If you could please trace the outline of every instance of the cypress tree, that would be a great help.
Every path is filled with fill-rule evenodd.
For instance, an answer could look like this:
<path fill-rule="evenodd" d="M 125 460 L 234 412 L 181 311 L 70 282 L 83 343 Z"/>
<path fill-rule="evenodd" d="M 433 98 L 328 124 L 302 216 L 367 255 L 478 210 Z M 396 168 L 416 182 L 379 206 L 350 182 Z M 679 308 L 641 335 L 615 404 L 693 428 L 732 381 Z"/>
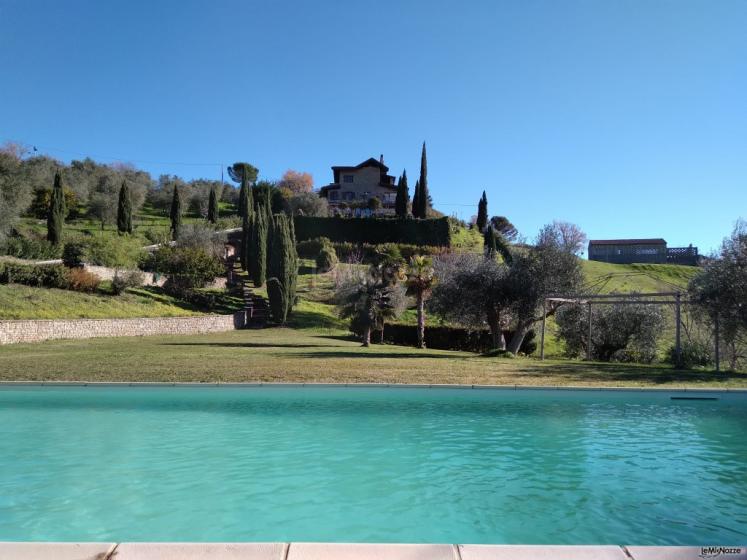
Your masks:
<path fill-rule="evenodd" d="M 405 169 L 399 181 L 395 201 L 395 212 L 397 217 L 402 218 L 406 218 L 408 211 L 409 193 L 406 171 Z"/>
<path fill-rule="evenodd" d="M 248 277 L 252 278 L 252 263 L 251 256 L 253 252 L 253 242 L 254 214 L 251 216 L 242 218 L 242 235 L 240 259 L 243 268 L 247 273 Z"/>
<path fill-rule="evenodd" d="M 55 175 L 53 188 L 51 196 L 47 219 L 47 240 L 54 245 L 59 245 L 62 240 L 62 235 L 64 220 L 66 212 L 65 201 L 60 172 L 58 171 Z"/>
<path fill-rule="evenodd" d="M 215 187 L 212 187 L 209 194 L 208 208 L 207 219 L 209 223 L 215 224 L 217 223 L 218 215 L 217 196 L 216 192 Z"/>
<path fill-rule="evenodd" d="M 488 204 L 486 194 L 484 190 L 478 204 L 478 210 L 476 224 L 480 232 L 484 232 L 488 221 Z"/>
<path fill-rule="evenodd" d="M 484 231 L 484 252 L 486 257 L 491 259 L 495 258 L 497 251 L 497 242 L 496 235 L 495 231 L 492 226 L 487 226 Z"/>
<path fill-rule="evenodd" d="M 117 226 L 119 234 L 131 234 L 133 230 L 132 221 L 132 204 L 130 191 L 126 181 L 123 181 L 119 193 L 117 219 Z"/>
<path fill-rule="evenodd" d="M 181 200 L 177 185 L 174 185 L 174 189 L 173 194 L 170 213 L 172 239 L 177 241 L 181 226 L 181 221 L 182 209 Z"/>
<path fill-rule="evenodd" d="M 289 218 L 284 214 L 276 214 L 273 218 L 272 235 L 269 249 L 268 292 L 271 313 L 275 322 L 279 324 L 285 323 L 294 303 L 297 272 L 297 257 L 293 235 L 293 227 L 289 222 Z"/>
<path fill-rule="evenodd" d="M 251 252 L 247 259 L 250 261 L 249 267 L 254 285 L 259 288 L 264 285 L 266 279 L 267 263 L 268 233 L 268 229 L 267 214 L 264 208 L 264 204 L 260 203 L 251 221 L 252 232 L 251 235 Z"/>
<path fill-rule="evenodd" d="M 238 204 L 238 215 L 243 218 L 247 215 L 247 211 L 248 191 L 249 187 L 248 182 L 245 171 L 242 169 L 241 187 L 240 188 Z"/>
<path fill-rule="evenodd" d="M 417 218 L 421 217 L 419 214 L 420 205 L 419 201 L 420 197 L 420 184 L 419 180 L 416 180 L 416 183 L 412 201 L 412 213 L 413 217 Z"/>
<path fill-rule="evenodd" d="M 420 178 L 419 180 L 420 190 L 418 197 L 418 217 L 423 218 L 427 217 L 430 201 L 427 182 L 427 168 L 426 145 L 424 141 L 422 149 L 421 158 Z"/>

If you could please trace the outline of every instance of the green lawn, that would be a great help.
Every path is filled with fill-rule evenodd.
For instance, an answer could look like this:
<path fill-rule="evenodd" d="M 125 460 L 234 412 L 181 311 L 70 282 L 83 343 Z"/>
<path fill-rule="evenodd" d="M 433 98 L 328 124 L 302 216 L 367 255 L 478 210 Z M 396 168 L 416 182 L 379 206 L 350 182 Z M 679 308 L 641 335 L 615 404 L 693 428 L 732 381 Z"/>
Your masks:
<path fill-rule="evenodd" d="M 455 383 L 463 384 L 687 387 L 747 387 L 747 374 L 717 374 L 710 372 L 679 372 L 663 367 L 539 360 L 486 358 L 469 353 L 380 345 L 364 348 L 338 330 L 308 331 L 289 328 L 274 328 L 190 336 L 164 336 L 58 341 L 0 347 L 0 380 L 27 380 L 253 382 L 423 383 L 428 384 Z"/>

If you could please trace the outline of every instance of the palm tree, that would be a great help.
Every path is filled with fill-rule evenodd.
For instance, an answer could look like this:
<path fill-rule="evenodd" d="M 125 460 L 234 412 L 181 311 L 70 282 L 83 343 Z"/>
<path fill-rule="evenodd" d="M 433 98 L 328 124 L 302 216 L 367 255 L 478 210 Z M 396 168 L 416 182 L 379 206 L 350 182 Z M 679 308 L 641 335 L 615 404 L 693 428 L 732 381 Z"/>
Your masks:
<path fill-rule="evenodd" d="M 434 285 L 436 280 L 431 258 L 424 256 L 418 255 L 411 258 L 407 269 L 406 276 L 407 293 L 416 297 L 417 302 L 418 348 L 425 348 L 424 334 L 425 322 L 425 313 L 424 304 Z"/>

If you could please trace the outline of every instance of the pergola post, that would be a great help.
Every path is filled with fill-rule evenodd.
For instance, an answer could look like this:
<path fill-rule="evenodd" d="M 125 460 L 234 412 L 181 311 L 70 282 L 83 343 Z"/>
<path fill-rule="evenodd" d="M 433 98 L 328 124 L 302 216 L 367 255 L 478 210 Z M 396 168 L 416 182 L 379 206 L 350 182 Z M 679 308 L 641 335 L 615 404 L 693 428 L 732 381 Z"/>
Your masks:
<path fill-rule="evenodd" d="M 675 304 L 676 326 L 676 341 L 675 350 L 677 367 L 680 367 L 682 355 L 681 346 L 681 295 L 678 291 L 675 296 Z"/>
<path fill-rule="evenodd" d="M 587 350 L 587 361 L 591 361 L 592 336 L 592 304 L 590 300 L 587 304 L 588 308 L 588 327 Z"/>
<path fill-rule="evenodd" d="M 716 372 L 720 372 L 720 351 L 719 328 L 719 316 L 717 312 L 715 315 L 715 360 Z"/>
<path fill-rule="evenodd" d="M 544 356 L 545 345 L 545 341 L 546 319 L 546 309 L 547 301 L 545 298 L 543 301 L 543 314 L 542 318 L 541 341 L 541 350 L 540 359 L 544 361 L 545 355 Z"/>

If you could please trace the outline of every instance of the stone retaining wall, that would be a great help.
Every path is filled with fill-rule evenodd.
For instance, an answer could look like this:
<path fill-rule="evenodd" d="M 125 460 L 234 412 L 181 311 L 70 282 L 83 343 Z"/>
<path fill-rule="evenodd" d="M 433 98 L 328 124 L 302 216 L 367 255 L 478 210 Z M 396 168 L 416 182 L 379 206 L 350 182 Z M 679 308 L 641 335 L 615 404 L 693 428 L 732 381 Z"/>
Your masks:
<path fill-rule="evenodd" d="M 200 334 L 215 332 L 222 332 L 243 328 L 245 324 L 245 312 L 239 312 L 233 315 L 211 315 L 191 317 L 171 317 L 120 319 L 80 319 L 58 320 L 0 320 L 0 345 L 8 344 L 37 342 L 54 339 L 83 339 L 99 337 Z"/>

